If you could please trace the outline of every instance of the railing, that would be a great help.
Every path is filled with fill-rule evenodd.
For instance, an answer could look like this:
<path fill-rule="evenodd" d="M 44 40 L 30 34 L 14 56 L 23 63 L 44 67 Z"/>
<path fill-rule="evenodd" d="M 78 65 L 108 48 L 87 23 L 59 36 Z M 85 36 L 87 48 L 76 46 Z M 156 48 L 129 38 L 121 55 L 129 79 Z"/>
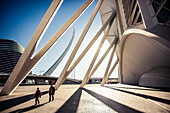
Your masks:
<path fill-rule="evenodd" d="M 164 10 L 170 13 L 170 11 L 169 7 L 166 7 L 165 4 L 169 4 L 167 2 L 167 0 L 161 0 L 161 2 L 160 3 L 154 0 L 150 0 L 149 4 L 148 3 L 148 7 L 150 5 L 152 5 L 153 9 L 154 8 L 154 4 L 156 4 L 160 6 L 156 9 L 155 10 L 155 15 L 152 17 L 157 17 L 159 22 L 161 23 L 162 23 L 166 26 L 168 26 L 168 25 L 170 22 L 170 14 L 168 15 L 164 15 L 169 17 L 166 17 L 168 18 L 164 17 L 166 18 L 165 21 L 161 22 L 162 21 L 159 21 L 159 17 L 157 16 L 162 12 L 160 11 Z"/>
<path fill-rule="evenodd" d="M 141 23 L 142 21 L 141 11 L 139 7 L 138 2 L 135 0 L 122 0 L 122 3 L 124 11 L 125 18 L 127 26 L 128 27 L 132 27 L 130 26 L 134 25 L 138 23 Z"/>
<path fill-rule="evenodd" d="M 165 5 L 167 1 L 168 0 L 161 0 L 160 4 L 159 2 L 158 4 L 157 1 L 153 0 L 120 0 L 118 4 L 119 5 L 119 9 L 120 13 L 123 13 L 120 18 L 124 18 L 122 19 L 122 23 L 126 23 L 126 25 L 123 25 L 124 30 L 137 24 L 143 24 L 146 30 L 147 29 L 152 28 L 154 26 L 159 23 L 159 24 L 163 23 L 163 25 L 168 26 L 170 25 L 168 25 L 170 22 L 170 16 L 165 20 L 167 21 L 162 22 L 158 21 L 158 16 L 163 8 L 164 9 L 165 9 Z M 156 3 L 160 6 L 155 10 L 154 10 L 153 3 Z M 168 9 L 170 11 L 167 7 L 166 9 Z M 122 8 L 123 10 L 120 9 Z"/>
<path fill-rule="evenodd" d="M 138 1 L 136 0 L 118 0 L 117 2 L 116 0 L 117 12 L 118 16 L 117 18 L 119 22 L 118 23 L 118 29 L 121 29 L 118 31 L 120 31 L 119 35 L 122 35 L 124 31 L 128 29 L 128 28 L 133 26 L 137 24 L 142 24 L 142 27 L 144 23 L 145 25 L 144 21 L 145 23 L 143 16 L 142 17 L 142 12 Z"/>

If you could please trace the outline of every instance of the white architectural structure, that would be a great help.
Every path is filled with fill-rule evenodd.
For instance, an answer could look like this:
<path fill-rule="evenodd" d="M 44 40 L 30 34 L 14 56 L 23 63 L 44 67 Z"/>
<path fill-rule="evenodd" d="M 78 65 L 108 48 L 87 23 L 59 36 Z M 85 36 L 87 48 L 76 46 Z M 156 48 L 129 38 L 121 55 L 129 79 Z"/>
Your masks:
<path fill-rule="evenodd" d="M 51 75 L 58 66 L 65 56 L 69 50 L 73 42 L 75 34 L 75 29 L 73 29 L 73 34 L 71 39 L 67 47 L 60 57 L 56 60 L 54 64 L 42 75 L 44 75 L 48 76 Z"/>
<path fill-rule="evenodd" d="M 158 20 L 160 17 L 157 17 L 161 10 L 165 11 L 168 7 L 163 7 L 168 0 L 162 0 L 160 3 L 154 0 L 114 0 L 106 0 L 103 4 L 100 10 L 103 24 L 108 17 L 108 13 L 116 9 L 117 11 L 117 17 L 110 32 L 112 36 L 119 36 L 119 43 L 117 47 L 117 54 L 119 58 L 119 77 L 121 83 L 138 85 L 154 87 L 170 87 L 170 33 L 170 29 L 169 25 L 170 19 L 169 17 L 163 17 L 161 18 L 166 18 L 164 23 L 160 23 Z M 158 4 L 160 6 L 154 12 L 154 4 Z M 109 37 L 107 37 L 108 41 L 111 42 Z M 115 30 L 117 27 L 118 33 Z M 163 16 L 168 16 L 167 14 Z"/>
<path fill-rule="evenodd" d="M 163 9 L 165 4 L 168 1 L 164 0 L 158 4 L 160 5 L 156 11 L 153 10 L 153 6 L 154 0 L 98 0 L 98 3 L 78 41 L 73 50 L 58 79 L 54 88 L 58 89 L 68 76 L 75 67 L 83 57 L 99 36 L 103 30 L 105 30 L 103 38 L 90 65 L 81 85 L 81 87 L 85 87 L 84 86 L 103 60 L 112 47 L 114 47 L 107 67 L 102 67 L 106 69 L 104 77 L 102 83 L 103 86 L 114 69 L 116 65 L 119 65 L 119 78 L 121 83 L 140 85 L 144 86 L 161 87 L 170 87 L 170 45 L 169 38 L 170 34 L 169 25 L 170 20 L 168 18 L 164 23 L 160 23 L 157 18 L 159 13 Z M 54 0 L 46 13 L 37 29 L 20 59 L 10 76 L 3 89 L 0 94 L 8 94 L 12 93 L 19 84 L 27 75 L 35 65 L 43 56 L 49 49 L 60 37 L 69 27 L 84 11 L 92 2 L 94 0 L 87 0 L 75 13 L 56 33 L 36 55 L 31 59 L 32 54 L 36 48 L 37 43 L 45 30 L 50 21 L 61 4 L 62 0 Z M 99 9 L 100 9 L 100 12 L 103 26 L 101 28 L 84 50 L 71 66 L 70 65 L 87 32 L 89 29 Z M 111 43 L 109 47 L 98 63 L 94 67 L 94 64 L 98 55 L 103 44 L 106 39 Z M 116 50 L 116 52 L 118 57 L 117 60 L 111 69 L 110 68 L 111 63 L 113 55 Z M 107 29 L 105 31 L 106 25 Z"/>

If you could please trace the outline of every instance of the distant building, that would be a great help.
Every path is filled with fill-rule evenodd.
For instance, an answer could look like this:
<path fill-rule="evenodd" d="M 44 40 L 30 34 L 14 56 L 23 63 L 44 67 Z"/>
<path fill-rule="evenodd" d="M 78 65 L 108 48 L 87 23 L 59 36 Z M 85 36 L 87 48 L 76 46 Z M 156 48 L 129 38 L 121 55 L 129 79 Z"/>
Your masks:
<path fill-rule="evenodd" d="M 19 59 L 22 54 L 24 50 L 24 49 L 21 45 L 14 41 L 6 39 L 0 39 L 0 73 L 4 73 L 3 74 L 7 73 L 11 73 Z"/>

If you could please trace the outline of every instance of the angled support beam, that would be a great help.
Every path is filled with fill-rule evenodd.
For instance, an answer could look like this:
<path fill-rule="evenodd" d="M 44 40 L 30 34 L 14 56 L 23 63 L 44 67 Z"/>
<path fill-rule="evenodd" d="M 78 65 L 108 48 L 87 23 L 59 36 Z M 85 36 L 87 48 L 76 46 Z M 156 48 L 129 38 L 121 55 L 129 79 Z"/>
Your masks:
<path fill-rule="evenodd" d="M 113 20 L 116 16 L 116 11 L 112 13 L 112 14 L 109 18 L 97 33 L 91 41 L 79 56 L 71 66 L 68 70 L 67 73 L 67 75 L 65 76 L 69 75 L 76 66 L 81 60 L 91 47 L 98 38 L 102 32 L 110 22 L 111 24 Z"/>
<path fill-rule="evenodd" d="M 113 54 L 114 55 L 117 44 L 117 42 L 114 47 L 110 56 L 110 58 L 105 72 L 104 76 L 102 80 L 101 86 L 104 86 L 108 72 L 113 58 Z"/>
<path fill-rule="evenodd" d="M 105 33 L 104 36 L 103 36 L 101 41 L 95 54 L 88 69 L 86 73 L 84 78 L 80 87 L 84 87 L 84 85 L 85 85 L 88 78 L 89 73 L 90 75 L 90 71 L 91 71 L 94 64 L 97 58 L 101 48 L 110 30 L 111 26 L 111 24 L 109 24 Z"/>
<path fill-rule="evenodd" d="M 127 0 L 127 3 L 125 5 L 125 17 L 127 21 L 128 17 L 128 16 L 130 4 L 130 0 Z"/>
<path fill-rule="evenodd" d="M 54 64 L 42 75 L 46 76 L 51 75 L 58 66 L 65 56 L 70 48 L 73 42 L 75 34 L 75 29 L 73 29 L 73 34 L 71 39 L 67 47 L 60 57 L 56 60 Z"/>
<path fill-rule="evenodd" d="M 101 86 L 105 86 L 104 85 L 112 73 L 119 61 L 119 59 L 117 59 L 110 71 L 108 75 L 106 76 L 105 81 L 104 80 L 102 85 L 101 83 Z"/>
<path fill-rule="evenodd" d="M 39 38 L 40 38 L 39 34 L 41 34 L 42 35 L 44 30 L 48 28 L 47 27 L 52 18 L 53 18 L 56 11 L 57 7 L 61 5 L 61 0 L 54 0 L 46 13 L 37 29 L 34 34 L 26 49 L 20 59 L 8 80 L 3 89 L 1 92 L 1 94 L 8 94 L 12 93 L 15 89 L 22 81 L 36 64 L 45 54 L 53 45 L 63 34 L 78 18 L 88 7 L 92 2 L 94 0 L 88 0 L 78 9 L 64 25 L 58 30 L 55 34 L 41 49 L 31 60 L 31 57 L 36 47 L 36 42 L 37 44 Z M 28 53 L 29 51 L 29 55 Z"/>
<path fill-rule="evenodd" d="M 151 5 L 152 4 L 154 0 L 150 0 L 149 4 L 147 5 Z"/>
<path fill-rule="evenodd" d="M 157 16 L 165 4 L 167 0 L 162 0 L 159 7 L 154 16 L 155 18 Z"/>
<path fill-rule="evenodd" d="M 137 1 L 132 12 L 129 23 L 129 25 L 130 27 L 132 23 L 135 15 L 136 9 L 137 11 L 137 5 L 138 7 Z"/>
<path fill-rule="evenodd" d="M 134 22 L 133 23 L 134 26 L 136 24 L 141 13 L 141 10 L 139 10 L 136 17 L 135 18 Z"/>
<path fill-rule="evenodd" d="M 111 49 L 115 44 L 118 40 L 118 38 L 114 38 L 116 39 L 111 43 L 109 47 L 101 58 L 93 69 L 88 76 L 85 82 L 84 80 L 81 85 L 81 87 L 84 87 L 85 85 L 89 80 L 94 73 L 102 62 L 107 55 Z"/>
<path fill-rule="evenodd" d="M 59 77 L 55 85 L 55 89 L 58 89 L 66 78 L 68 76 L 65 76 L 66 73 L 68 68 L 69 68 L 70 65 L 76 53 L 82 42 L 90 27 L 99 9 L 100 8 L 103 1 L 104 0 L 99 0 L 96 7 L 95 8 L 86 26 L 77 43 L 68 60 Z"/>
<path fill-rule="evenodd" d="M 130 6 L 128 14 L 128 16 L 127 21 L 129 26 L 129 22 L 131 17 L 130 18 L 132 10 L 134 2 L 134 0 L 132 0 Z"/>
<path fill-rule="evenodd" d="M 148 6 L 145 0 L 136 0 L 138 4 L 138 6 L 141 11 L 142 21 L 144 25 L 144 26 L 146 29 L 150 29 L 151 28 L 157 24 L 158 24 L 158 22 L 157 18 L 155 18 L 151 15 L 155 15 L 150 11 L 149 10 Z M 148 13 L 149 12 L 151 13 Z"/>
<path fill-rule="evenodd" d="M 87 9 L 89 5 L 92 5 L 90 4 L 94 1 L 92 0 L 88 0 L 76 11 L 66 23 L 61 27 L 49 41 L 44 45 L 42 49 L 38 52 L 37 53 L 33 58 L 32 60 L 33 62 L 37 62 L 44 54 L 45 56 L 45 54 L 53 45 L 64 33 L 78 18 L 79 17 L 80 17 L 83 12 Z"/>
<path fill-rule="evenodd" d="M 118 20 L 117 23 L 119 33 L 119 37 L 121 37 L 123 33 L 127 28 L 126 19 L 125 21 L 124 15 L 125 17 L 123 7 L 122 0 L 115 0 L 116 5 L 117 17 Z"/>
<path fill-rule="evenodd" d="M 43 35 L 48 27 L 54 16 L 58 10 L 63 1 L 64 0 L 54 0 L 47 11 L 40 23 L 33 35 L 25 50 L 20 58 L 11 74 L 6 83 L 4 86 L 4 87 L 1 92 L 2 95 L 7 94 L 11 94 L 19 84 L 21 80 L 22 81 L 25 77 L 25 75 L 20 77 L 19 74 L 23 74 L 24 73 L 24 69 L 28 69 L 27 68 L 23 68 L 27 66 L 27 64 L 32 60 L 30 59 L 35 49 L 38 44 L 38 43 L 43 36 Z"/>

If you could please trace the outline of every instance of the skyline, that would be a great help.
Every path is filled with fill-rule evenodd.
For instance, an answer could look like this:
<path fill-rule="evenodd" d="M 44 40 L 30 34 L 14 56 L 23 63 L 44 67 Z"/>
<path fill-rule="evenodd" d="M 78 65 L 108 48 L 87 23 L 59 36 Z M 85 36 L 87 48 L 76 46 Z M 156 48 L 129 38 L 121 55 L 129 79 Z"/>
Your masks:
<path fill-rule="evenodd" d="M 37 1 L 29 0 L 24 0 L 26 1 L 18 0 L 14 1 L 10 0 L 4 1 L 1 4 L 0 12 L 1 12 L 3 18 L 1 18 L 0 27 L 1 28 L 0 33 L 0 38 L 13 40 L 19 43 L 25 48 L 44 15 L 53 0 L 35 0 Z M 33 69 L 33 74 L 43 74 L 60 56 L 63 52 L 67 46 L 72 36 L 73 28 L 75 28 L 75 39 L 69 51 L 66 56 L 61 63 L 54 72 L 51 76 L 59 76 L 77 41 L 85 27 L 97 3 L 97 0 L 95 0 L 91 5 L 79 18 L 64 34 L 55 44 L 50 50 L 39 62 Z M 74 13 L 86 0 L 79 1 L 81 0 L 64 0 L 61 6 L 53 19 L 46 32 L 42 38 L 39 44 L 34 53 L 37 53 L 40 49 L 57 31 Z M 97 48 L 103 35 L 103 32 L 102 34 L 95 43 L 82 60 L 76 67 L 75 71 L 77 79 L 83 79 L 85 74 Z M 100 16 L 99 11 L 94 21 L 91 26 L 80 47 L 76 54 L 75 59 L 76 59 L 100 28 L 102 25 Z M 110 56 L 110 52 L 97 70 L 92 77 L 103 77 L 104 75 L 105 69 L 102 68 L 103 66 L 106 67 Z M 95 63 L 96 64 L 104 52 L 104 50 L 110 45 L 106 40 Z M 72 78 L 73 72 L 68 76 Z M 116 74 L 118 72 L 113 72 L 111 76 Z M 112 63 L 111 67 L 115 60 L 115 55 Z"/>

